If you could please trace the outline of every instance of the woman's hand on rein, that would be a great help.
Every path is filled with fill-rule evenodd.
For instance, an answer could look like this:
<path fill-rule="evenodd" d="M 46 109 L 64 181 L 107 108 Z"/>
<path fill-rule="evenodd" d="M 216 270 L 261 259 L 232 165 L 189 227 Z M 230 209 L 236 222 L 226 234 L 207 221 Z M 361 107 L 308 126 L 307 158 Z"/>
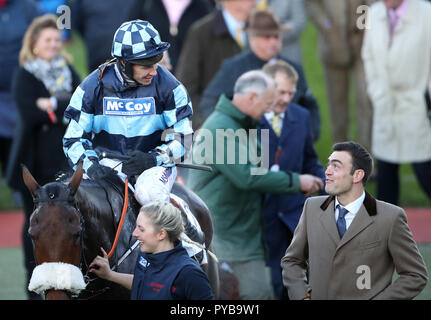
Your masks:
<path fill-rule="evenodd" d="M 97 256 L 92 262 L 89 267 L 89 271 L 95 274 L 99 277 L 106 280 L 114 282 L 123 286 L 130 290 L 131 290 L 133 282 L 133 274 L 128 274 L 116 272 L 111 270 L 109 264 L 108 256 L 102 247 L 101 250 L 103 254 L 103 258 L 102 256 Z"/>
<path fill-rule="evenodd" d="M 112 271 L 111 271 L 109 263 L 108 256 L 104 249 L 101 246 L 101 250 L 103 254 L 103 258 L 102 256 L 98 256 L 93 260 L 89 266 L 89 272 L 91 272 L 95 274 L 99 277 L 103 279 L 109 280 L 110 275 Z"/>

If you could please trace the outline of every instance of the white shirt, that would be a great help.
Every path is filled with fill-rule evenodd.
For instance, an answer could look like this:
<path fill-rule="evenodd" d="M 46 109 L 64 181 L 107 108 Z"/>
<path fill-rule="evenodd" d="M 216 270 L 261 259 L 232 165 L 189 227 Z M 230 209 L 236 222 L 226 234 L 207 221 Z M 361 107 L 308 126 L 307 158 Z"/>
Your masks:
<path fill-rule="evenodd" d="M 335 221 L 337 221 L 339 213 L 338 206 L 339 204 L 343 207 L 349 211 L 345 216 L 346 226 L 346 230 L 348 229 L 354 218 L 359 211 L 362 205 L 365 198 L 365 191 L 363 191 L 362 195 L 357 199 L 345 206 L 343 206 L 339 203 L 338 198 L 337 196 L 335 199 L 335 209 L 336 207 L 335 214 Z"/>
<path fill-rule="evenodd" d="M 247 43 L 247 36 L 245 30 L 245 22 L 238 21 L 227 11 L 223 9 L 222 12 L 225 22 L 230 33 L 233 39 L 236 39 L 236 35 L 237 29 L 239 27 L 243 29 L 242 33 L 242 37 L 243 43 Z"/>
<path fill-rule="evenodd" d="M 272 111 L 268 111 L 270 112 L 266 112 L 264 115 L 269 124 L 272 126 L 272 118 L 274 117 L 275 113 Z M 285 114 L 286 113 L 281 113 L 278 122 L 279 120 L 279 126 L 281 130 L 283 126 L 283 121 Z"/>

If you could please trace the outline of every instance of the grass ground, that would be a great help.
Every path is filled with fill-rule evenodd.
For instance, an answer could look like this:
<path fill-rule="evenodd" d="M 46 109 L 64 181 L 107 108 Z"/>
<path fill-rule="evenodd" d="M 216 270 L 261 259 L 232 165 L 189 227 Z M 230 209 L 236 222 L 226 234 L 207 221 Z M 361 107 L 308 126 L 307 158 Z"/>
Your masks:
<path fill-rule="evenodd" d="M 25 274 L 23 258 L 23 250 L 20 248 L 2 248 L 0 251 L 0 300 L 23 300 L 27 299 L 26 294 L 24 290 L 25 286 Z"/>

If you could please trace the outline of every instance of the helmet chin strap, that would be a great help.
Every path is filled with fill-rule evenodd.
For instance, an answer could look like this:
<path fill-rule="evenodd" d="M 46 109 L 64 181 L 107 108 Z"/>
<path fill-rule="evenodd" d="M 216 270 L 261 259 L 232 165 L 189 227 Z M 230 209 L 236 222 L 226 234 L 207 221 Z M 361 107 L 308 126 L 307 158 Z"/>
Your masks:
<path fill-rule="evenodd" d="M 133 77 L 133 64 L 126 61 L 124 61 L 124 66 L 121 59 L 117 59 L 117 65 L 121 73 L 126 75 L 128 79 L 124 79 L 130 82 L 131 81 L 132 81 L 137 84 L 139 84 Z"/>

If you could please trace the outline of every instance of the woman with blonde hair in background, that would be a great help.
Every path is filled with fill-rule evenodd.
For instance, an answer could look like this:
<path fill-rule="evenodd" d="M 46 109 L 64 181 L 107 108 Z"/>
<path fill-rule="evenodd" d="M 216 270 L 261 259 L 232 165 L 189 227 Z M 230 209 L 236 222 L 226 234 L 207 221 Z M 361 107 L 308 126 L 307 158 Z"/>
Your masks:
<path fill-rule="evenodd" d="M 53 180 L 58 171 L 68 168 L 66 159 L 62 147 L 62 140 L 66 127 L 63 121 L 63 114 L 75 89 L 80 84 L 80 78 L 62 52 L 61 30 L 57 28 L 57 17 L 51 14 L 48 14 L 35 18 L 28 28 L 24 36 L 19 58 L 20 67 L 14 75 L 12 86 L 12 94 L 17 106 L 18 114 L 18 125 L 10 152 L 6 177 L 10 187 L 20 193 L 26 218 L 22 231 L 23 242 L 27 280 L 30 279 L 35 264 L 32 244 L 27 232 L 28 228 L 29 218 L 33 211 L 33 201 L 29 192 L 23 183 L 20 164 L 26 165 L 33 174 L 36 180 L 43 184 Z"/>
<path fill-rule="evenodd" d="M 134 274 L 119 273 L 111 270 L 106 252 L 101 248 L 104 257 L 97 256 L 90 265 L 90 272 L 94 273 L 101 278 L 117 283 L 131 290 L 131 299 L 136 300 L 212 300 L 213 296 L 207 276 L 202 270 L 197 262 L 190 257 L 180 240 L 184 240 L 181 236 L 184 230 L 182 217 L 179 209 L 168 203 L 160 201 L 152 201 L 141 208 L 133 234 L 140 242 L 140 250 L 135 269 Z"/>

